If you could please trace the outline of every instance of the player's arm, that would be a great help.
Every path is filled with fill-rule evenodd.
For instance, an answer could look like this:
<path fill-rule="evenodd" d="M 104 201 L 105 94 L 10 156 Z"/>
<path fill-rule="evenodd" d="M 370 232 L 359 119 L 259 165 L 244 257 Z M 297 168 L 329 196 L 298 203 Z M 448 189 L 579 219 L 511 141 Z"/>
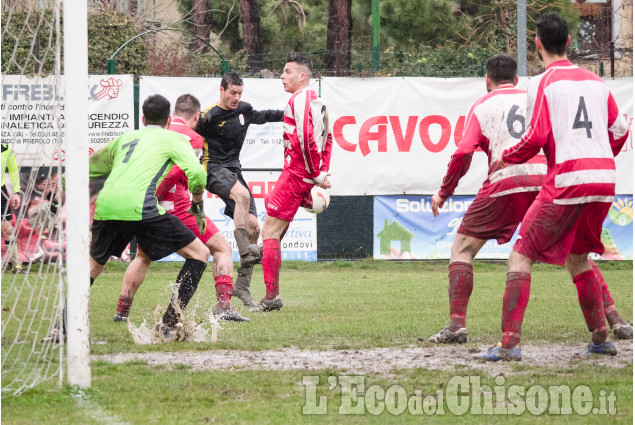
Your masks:
<path fill-rule="evenodd" d="M 20 193 L 20 184 L 19 167 L 16 160 L 12 150 L 10 150 L 7 160 L 6 167 L 9 173 L 12 184 L 14 194 Z"/>
<path fill-rule="evenodd" d="M 188 143 L 172 143 L 173 151 L 171 157 L 176 164 L 185 174 L 188 179 L 188 185 L 189 189 L 192 194 L 192 202 L 191 207 L 187 212 L 195 216 L 200 235 L 206 233 L 206 219 L 203 206 L 203 194 L 205 189 L 206 179 L 206 174 L 205 169 L 197 160 L 191 148 Z"/>
<path fill-rule="evenodd" d="M 245 112 L 246 121 L 250 123 L 257 124 L 264 124 L 268 122 L 283 122 L 284 112 L 283 110 L 255 110 L 250 104 L 246 104 L 248 109 Z"/>
<path fill-rule="evenodd" d="M 609 91 L 608 104 L 608 120 L 609 126 L 608 131 L 609 139 L 614 157 L 618 155 L 627 139 L 628 139 L 629 129 L 623 116 L 619 112 L 617 105 L 611 93 Z"/>
<path fill-rule="evenodd" d="M 197 124 L 195 131 L 202 136 L 205 137 L 207 136 L 211 129 L 216 123 L 214 119 L 212 111 L 215 105 L 212 106 L 206 110 L 207 111 L 202 112 Z"/>
<path fill-rule="evenodd" d="M 322 120 L 322 117 L 314 117 L 312 109 L 303 98 L 299 100 L 297 96 L 294 100 L 294 118 L 296 123 L 300 122 L 305 123 L 297 134 L 305 167 L 305 169 L 310 179 L 321 179 L 321 174 L 320 167 L 321 157 L 316 140 L 320 135 L 315 135 L 316 127 L 314 120 Z M 304 96 L 310 96 L 310 92 L 306 91 Z"/>
<path fill-rule="evenodd" d="M 114 158 L 113 149 L 117 140 L 112 141 L 105 147 L 97 151 L 89 156 L 89 179 L 92 179 L 101 176 L 110 174 L 113 166 Z"/>

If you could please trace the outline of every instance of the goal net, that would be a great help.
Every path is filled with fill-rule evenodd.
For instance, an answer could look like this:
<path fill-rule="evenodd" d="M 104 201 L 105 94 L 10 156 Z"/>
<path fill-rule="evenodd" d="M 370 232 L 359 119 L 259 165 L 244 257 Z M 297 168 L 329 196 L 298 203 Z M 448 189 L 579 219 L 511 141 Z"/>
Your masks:
<path fill-rule="evenodd" d="M 38 384 L 61 385 L 64 381 L 68 353 L 63 323 L 67 304 L 67 230 L 66 226 L 67 208 L 62 187 L 62 177 L 69 162 L 66 153 L 69 148 L 65 143 L 69 121 L 73 119 L 64 90 L 63 64 L 65 57 L 63 49 L 62 3 L 58 0 L 4 0 L 1 7 L 1 38 L 2 103 L 0 107 L 2 118 L 1 128 L 3 185 L 2 206 L 2 276 L 1 296 L 2 344 L 2 391 L 18 395 Z M 87 235 L 89 230 L 73 227 L 72 231 Z"/>

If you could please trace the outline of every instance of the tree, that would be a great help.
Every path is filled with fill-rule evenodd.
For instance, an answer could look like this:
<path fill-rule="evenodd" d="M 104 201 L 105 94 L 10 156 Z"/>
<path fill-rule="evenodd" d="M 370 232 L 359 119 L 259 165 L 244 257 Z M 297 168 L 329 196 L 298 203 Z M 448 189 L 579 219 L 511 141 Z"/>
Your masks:
<path fill-rule="evenodd" d="M 327 27 L 326 53 L 325 68 L 328 70 L 333 70 L 334 75 L 340 76 L 348 74 L 351 63 L 351 41 L 353 22 L 351 10 L 352 0 L 329 0 L 329 17 Z"/>
<path fill-rule="evenodd" d="M 210 28 L 212 17 L 207 5 L 207 0 L 192 0 L 190 24 L 191 22 L 191 32 L 193 36 L 189 44 L 190 51 L 199 51 L 203 53 L 208 51 L 208 47 L 203 40 L 209 42 L 211 28 Z"/>
<path fill-rule="evenodd" d="M 242 26 L 244 51 L 247 56 L 247 65 L 248 71 L 254 73 L 259 71 L 263 68 L 262 47 L 260 35 L 260 18 L 257 0 L 240 0 L 240 18 Z"/>

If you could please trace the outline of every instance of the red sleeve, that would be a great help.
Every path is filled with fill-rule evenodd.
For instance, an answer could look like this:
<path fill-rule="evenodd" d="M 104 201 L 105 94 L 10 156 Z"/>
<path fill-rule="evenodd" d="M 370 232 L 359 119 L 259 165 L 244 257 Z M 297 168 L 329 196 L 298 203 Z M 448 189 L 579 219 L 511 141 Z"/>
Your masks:
<path fill-rule="evenodd" d="M 324 149 L 322 153 L 322 160 L 320 170 L 320 172 L 328 172 L 330 165 L 331 156 L 332 148 L 332 135 L 329 131 Z"/>
<path fill-rule="evenodd" d="M 474 105 L 468 114 L 462 139 L 458 146 L 456 151 L 452 156 L 448 165 L 448 169 L 444 178 L 441 188 L 438 193 L 441 198 L 446 199 L 453 194 L 460 180 L 467 172 L 470 166 L 474 151 L 480 147 L 486 152 L 488 147 L 484 146 L 484 137 L 482 134 L 480 123 L 477 117 L 474 113 Z"/>
<path fill-rule="evenodd" d="M 163 180 L 159 186 L 156 191 L 155 196 L 160 202 L 170 190 L 173 186 L 174 187 L 183 173 L 183 171 L 175 164 Z"/>
<path fill-rule="evenodd" d="M 620 114 L 616 103 L 611 93 L 609 91 L 608 104 L 608 121 L 609 125 L 608 134 L 612 150 L 614 156 L 617 156 L 621 150 L 628 137 L 630 129 L 628 128 L 624 119 Z"/>
<path fill-rule="evenodd" d="M 303 115 L 304 123 L 303 127 L 304 131 L 303 137 L 301 142 L 303 145 L 303 151 L 305 152 L 308 169 L 309 177 L 314 178 L 320 174 L 319 166 L 321 158 L 315 139 L 315 132 L 313 112 L 311 108 L 311 102 L 313 99 L 312 92 L 307 92 L 305 98 L 304 113 Z"/>
<path fill-rule="evenodd" d="M 502 155 L 503 162 L 510 164 L 517 164 L 524 163 L 535 156 L 547 142 L 551 133 L 551 125 L 549 113 L 549 106 L 544 91 L 544 85 L 547 78 L 543 78 L 538 89 L 529 128 L 519 142 L 514 146 L 505 150 Z"/>
<path fill-rule="evenodd" d="M 189 134 L 190 138 L 190 142 L 193 149 L 203 149 L 204 145 L 204 140 L 202 136 L 201 136 L 197 133 L 193 131 Z"/>

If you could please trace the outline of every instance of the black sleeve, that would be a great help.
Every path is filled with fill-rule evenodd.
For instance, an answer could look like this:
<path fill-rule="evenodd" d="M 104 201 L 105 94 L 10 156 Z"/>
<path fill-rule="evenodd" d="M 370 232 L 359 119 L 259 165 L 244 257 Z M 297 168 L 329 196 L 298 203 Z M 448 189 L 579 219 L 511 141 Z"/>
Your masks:
<path fill-rule="evenodd" d="M 269 122 L 279 122 L 283 121 L 284 111 L 282 110 L 266 110 L 258 111 L 253 109 L 250 104 L 245 112 L 245 116 L 248 122 L 255 124 L 263 124 Z"/>
<path fill-rule="evenodd" d="M 202 136 L 205 137 L 210 130 L 214 124 L 214 120 L 212 108 L 205 113 L 201 113 L 201 116 L 198 121 L 195 131 Z"/>

